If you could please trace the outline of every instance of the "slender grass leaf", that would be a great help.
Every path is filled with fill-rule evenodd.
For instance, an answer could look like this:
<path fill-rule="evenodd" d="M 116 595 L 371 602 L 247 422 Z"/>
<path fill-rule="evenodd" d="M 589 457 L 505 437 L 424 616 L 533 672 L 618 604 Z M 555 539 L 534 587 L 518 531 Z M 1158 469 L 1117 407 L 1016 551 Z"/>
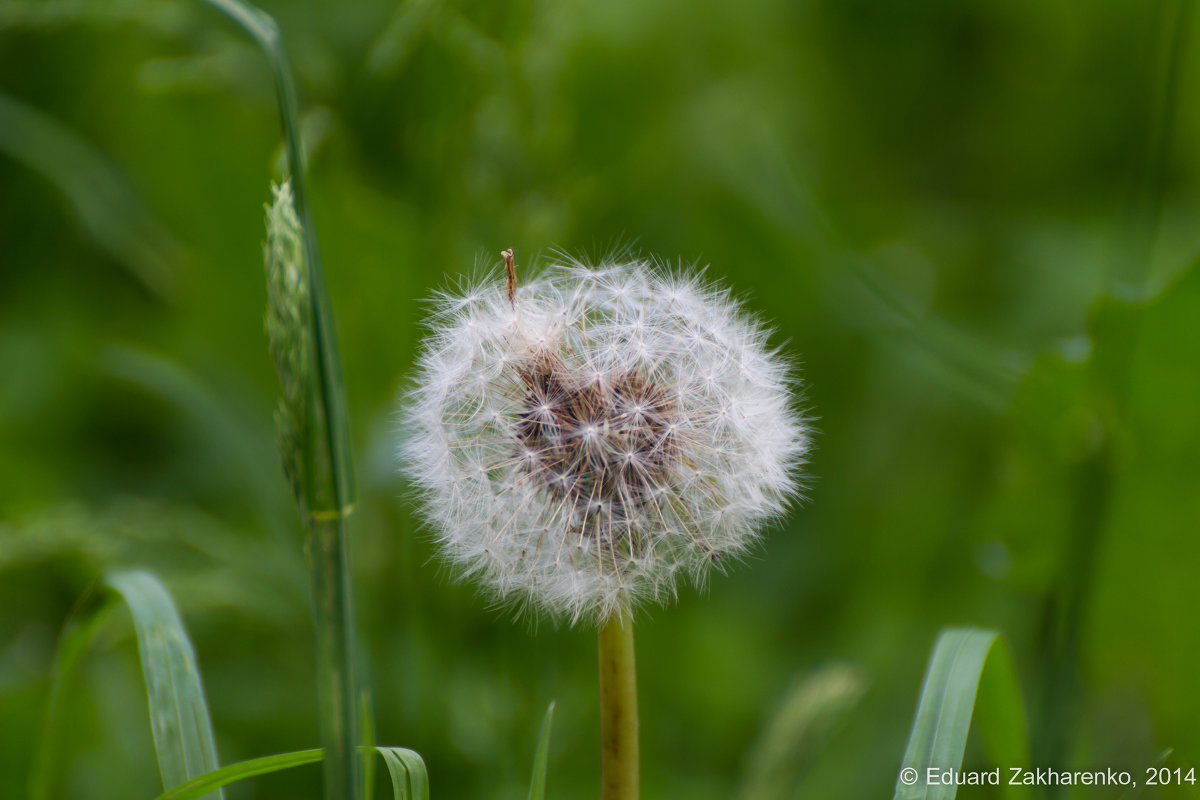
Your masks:
<path fill-rule="evenodd" d="M 211 771 L 180 784 L 158 796 L 157 800 L 197 800 L 231 783 L 249 778 L 322 761 L 324 757 L 324 751 L 320 748 L 275 755 L 239 762 Z"/>
<path fill-rule="evenodd" d="M 1002 637 L 997 634 L 988 654 L 978 684 L 975 705 L 977 725 L 986 753 L 993 765 L 1003 767 L 1025 766 L 1031 764 L 1031 747 L 1019 684 L 1011 657 Z M 1014 799 L 1032 797 L 1032 789 L 1009 787 L 1003 791 L 1006 796 Z"/>
<path fill-rule="evenodd" d="M 354 507 L 355 487 L 342 371 L 307 185 L 296 89 L 278 25 L 270 15 L 241 0 L 205 0 L 236 23 L 257 43 L 267 60 L 273 79 L 286 149 L 289 174 L 307 274 L 306 312 L 304 316 L 309 342 L 305 380 L 306 418 L 297 452 L 303 452 L 303 480 L 297 485 L 302 516 L 307 527 L 317 640 L 319 694 L 322 743 L 331 755 L 326 764 L 325 794 L 328 800 L 357 800 L 361 795 L 361 777 L 354 758 L 360 733 L 358 720 L 359 700 L 345 519 Z"/>
<path fill-rule="evenodd" d="M 326 751 L 318 748 L 263 757 L 235 763 L 198 776 L 159 795 L 155 800 L 198 800 L 207 794 L 235 782 L 322 761 Z M 413 750 L 391 747 L 362 747 L 359 752 L 364 754 L 379 753 L 385 760 L 392 776 L 394 797 L 403 800 L 429 800 L 427 771 L 422 757 Z"/>
<path fill-rule="evenodd" d="M 374 790 L 375 762 L 374 758 L 376 730 L 371 694 L 369 690 L 363 689 L 360 695 L 360 745 L 364 800 L 373 800 Z"/>
<path fill-rule="evenodd" d="M 995 631 L 967 629 L 947 629 L 940 635 L 929 662 L 917 711 L 894 796 L 895 800 L 950 800 L 955 797 L 957 785 L 927 784 L 929 770 L 960 770 L 975 708 L 979 707 L 981 735 L 990 758 L 999 766 L 1023 766 L 1029 764 L 1029 750 L 1025 719 L 1011 658 L 999 634 Z M 1009 798 L 1027 798 L 1032 796 L 1030 787 L 1010 787 L 1001 779 L 1002 792 Z"/>
<path fill-rule="evenodd" d="M 169 593 L 156 577 L 145 571 L 125 571 L 109 575 L 106 583 L 124 599 L 133 617 L 147 692 L 152 730 L 160 771 L 165 789 L 177 785 L 218 768 L 213 731 L 193 648 Z M 224 794 L 217 790 L 211 797 L 222 798 Z"/>
<path fill-rule="evenodd" d="M 117 167 L 75 133 L 52 118 L 12 97 L 0 93 L 0 150 L 44 177 L 64 195 L 74 211 L 79 226 L 96 246 L 110 255 L 147 289 L 160 298 L 169 298 L 174 292 L 177 268 L 182 258 L 182 249 L 168 231 L 149 211 Z"/>
<path fill-rule="evenodd" d="M 325 480 L 312 479 L 306 488 L 306 511 L 317 518 L 341 517 L 351 513 L 355 500 L 354 477 L 344 385 L 333 320 L 307 187 L 295 84 L 288 62 L 278 24 L 268 13 L 240 0 L 203 0 L 239 25 L 257 44 L 266 58 L 273 78 L 286 148 L 289 177 L 294 195 L 294 204 L 299 223 L 308 275 L 311 329 L 315 372 L 312 390 L 316 407 L 309 433 L 314 439 L 313 447 L 321 450 L 323 463 L 308 466 Z"/>
<path fill-rule="evenodd" d="M 76 606 L 65 624 L 56 649 L 52 670 L 50 695 L 46 708 L 38 741 L 36 745 L 29 784 L 29 800 L 45 800 L 53 794 L 54 756 L 57 749 L 55 738 L 59 711 L 63 704 L 64 694 L 97 632 L 120 602 L 115 598 L 108 598 L 97 605 L 93 592 L 89 592 Z"/>
<path fill-rule="evenodd" d="M 552 719 L 555 703 L 551 702 L 546 712 L 539 737 L 534 759 L 533 772 L 529 796 L 530 800 L 544 800 Z"/>
<path fill-rule="evenodd" d="M 96 363 L 96 368 L 104 374 L 126 381 L 169 404 L 180 413 L 214 458 L 221 458 L 224 479 L 246 494 L 255 504 L 264 526 L 275 524 L 281 517 L 281 510 L 276 499 L 276 484 L 261 468 L 259 452 L 263 443 L 258 428 L 231 412 L 229 400 L 198 374 L 189 370 L 182 363 L 150 350 L 121 343 L 105 345 Z"/>
<path fill-rule="evenodd" d="M 395 800 L 429 800 L 428 777 L 426 767 L 420 755 L 413 750 L 395 747 L 376 747 L 375 750 L 382 755 L 391 775 Z"/>
<path fill-rule="evenodd" d="M 190 32 L 190 19 L 183 4 L 172 0 L 123 0 L 119 2 L 80 2 L 76 0 L 6 0 L 0 6 L 0 32 L 8 33 L 30 31 L 39 33 L 54 32 L 66 27 L 80 25 L 141 27 L 160 35 L 178 38 Z"/>
<path fill-rule="evenodd" d="M 834 732 L 859 702 L 868 687 L 861 671 L 847 664 L 831 664 L 797 677 L 777 704 L 758 739 L 746 756 L 747 775 L 739 796 L 743 800 L 782 800 L 802 795 L 801 787 L 804 775 L 817 761 Z"/>
<path fill-rule="evenodd" d="M 1143 796 L 1147 789 L 1148 784 L 1144 781 L 1136 785 L 1132 785 L 1125 790 L 1116 800 L 1131 800 L 1134 798 Z M 1174 752 L 1173 748 L 1166 747 L 1150 765 L 1138 771 L 1138 774 L 1145 774 L 1146 770 L 1151 769 L 1157 770 L 1165 765 L 1167 761 Z M 1194 797 L 1198 794 L 1194 791 L 1189 794 Z M 1181 789 L 1187 782 L 1180 782 Z"/>

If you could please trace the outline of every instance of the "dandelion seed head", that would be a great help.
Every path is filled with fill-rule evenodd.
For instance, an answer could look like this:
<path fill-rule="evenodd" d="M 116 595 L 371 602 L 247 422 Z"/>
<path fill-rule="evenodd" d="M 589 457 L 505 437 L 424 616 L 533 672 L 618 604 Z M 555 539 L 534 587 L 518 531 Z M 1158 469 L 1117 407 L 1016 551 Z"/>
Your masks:
<path fill-rule="evenodd" d="M 697 583 L 753 547 L 764 525 L 782 514 L 798 489 L 797 473 L 808 446 L 807 430 L 795 407 L 794 384 L 786 362 L 767 348 L 765 331 L 724 291 L 641 262 L 556 265 L 510 294 L 501 279 L 438 297 L 414 386 L 404 400 L 401 460 L 448 559 L 498 598 L 535 608 L 556 618 L 601 620 L 643 601 L 667 602 L 674 597 L 681 573 Z"/>

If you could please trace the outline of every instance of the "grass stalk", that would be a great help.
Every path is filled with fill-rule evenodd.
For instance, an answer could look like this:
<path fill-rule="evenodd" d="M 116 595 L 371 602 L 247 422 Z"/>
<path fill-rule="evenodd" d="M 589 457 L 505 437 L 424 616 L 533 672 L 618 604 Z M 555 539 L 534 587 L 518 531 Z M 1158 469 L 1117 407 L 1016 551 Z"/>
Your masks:
<path fill-rule="evenodd" d="M 355 799 L 363 796 L 358 760 L 353 754 L 357 751 L 360 730 L 352 601 L 349 589 L 349 566 L 344 517 L 340 515 L 333 518 L 311 520 L 308 533 L 308 553 L 313 584 L 319 682 L 318 691 L 323 746 L 328 755 L 324 762 L 326 795 L 330 800 Z"/>
<path fill-rule="evenodd" d="M 304 479 L 296 489 L 302 517 L 308 532 L 307 547 L 313 590 L 318 660 L 318 682 L 322 745 L 329 755 L 325 760 L 325 795 L 328 800 L 355 800 L 362 796 L 360 772 L 355 755 L 360 735 L 354 617 L 350 579 L 346 519 L 354 505 L 354 482 L 341 368 L 307 185 L 299 123 L 297 94 L 278 26 L 271 16 L 239 0 L 204 0 L 238 24 L 255 40 L 267 59 L 274 81 L 296 211 L 301 224 L 308 275 L 312 347 L 309 422 L 306 432 Z"/>
<path fill-rule="evenodd" d="M 1137 345 L 1141 337 L 1142 314 L 1129 314 L 1123 323 L 1122 346 L 1106 354 L 1103 364 L 1093 358 L 1093 406 L 1103 425 L 1102 434 L 1087 455 L 1076 464 L 1071 528 L 1061 567 L 1057 591 L 1047 599 L 1043 636 L 1040 696 L 1034 752 L 1035 762 L 1062 769 L 1069 763 L 1072 736 L 1077 734 L 1083 691 L 1080 679 L 1081 643 L 1093 599 L 1098 557 L 1103 552 L 1119 465 L 1114 433 L 1127 423 Z M 1165 196 L 1165 167 L 1175 132 L 1180 90 L 1194 11 L 1193 4 L 1182 0 L 1160 4 L 1156 46 L 1150 51 L 1159 71 L 1151 126 L 1147 132 L 1145 154 L 1134 169 L 1125 216 L 1112 250 L 1115 259 L 1109 266 L 1109 292 L 1115 298 L 1134 296 L 1140 304 L 1148 295 L 1148 277 Z M 1061 787 L 1050 787 L 1047 797 L 1063 796 Z"/>
<path fill-rule="evenodd" d="M 632 615 L 628 613 L 617 613 L 601 624 L 598 635 L 600 712 L 601 718 L 602 800 L 637 800 L 639 789 L 638 720 L 634 634 Z"/>

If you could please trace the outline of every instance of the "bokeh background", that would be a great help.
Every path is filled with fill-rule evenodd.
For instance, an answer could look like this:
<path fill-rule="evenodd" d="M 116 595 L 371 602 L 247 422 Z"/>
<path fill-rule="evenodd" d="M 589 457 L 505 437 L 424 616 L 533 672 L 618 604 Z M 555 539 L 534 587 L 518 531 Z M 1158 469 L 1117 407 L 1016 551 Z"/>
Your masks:
<path fill-rule="evenodd" d="M 598 257 L 621 245 L 694 266 L 735 288 L 799 365 L 817 433 L 806 502 L 769 535 L 757 558 L 638 621 L 645 796 L 667 798 L 888 797 L 896 778 L 927 658 L 940 628 L 965 624 L 1002 629 L 1015 656 L 1040 764 L 1140 770 L 1159 761 L 1187 769 L 1200 757 L 1200 323 L 1200 235 L 1200 65 L 1190 0 L 1031 0 L 921 1 L 467 0 L 277 1 L 263 4 L 279 18 L 299 81 L 315 211 L 344 360 L 361 495 L 352 527 L 363 667 L 374 690 L 379 741 L 422 752 L 438 797 L 524 797 L 541 715 L 557 700 L 548 790 L 556 798 L 595 797 L 598 775 L 594 632 L 512 618 L 445 574 L 394 470 L 394 409 L 421 334 L 422 299 L 451 278 L 497 264 L 500 249 L 515 246 L 523 270 L 561 250 Z M 130 564 L 154 569 L 173 591 L 197 647 L 224 763 L 317 744 L 312 622 L 299 526 L 273 443 L 276 381 L 263 337 L 262 211 L 279 164 L 280 131 L 266 64 L 242 33 L 204 4 L 179 0 L 1 0 L 0 42 L 0 797 L 22 797 L 47 697 L 56 636 L 74 603 L 104 570 Z M 68 688 L 64 734 L 55 749 L 62 798 L 153 797 L 160 789 L 130 626 L 117 617 Z M 320 769 L 313 766 L 231 787 L 231 798 L 320 797 Z"/>

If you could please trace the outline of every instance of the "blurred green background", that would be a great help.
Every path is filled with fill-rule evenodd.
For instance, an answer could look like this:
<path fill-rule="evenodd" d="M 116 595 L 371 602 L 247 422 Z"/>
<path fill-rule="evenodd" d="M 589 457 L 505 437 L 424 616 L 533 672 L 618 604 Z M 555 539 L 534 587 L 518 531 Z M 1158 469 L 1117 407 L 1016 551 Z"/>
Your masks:
<path fill-rule="evenodd" d="M 706 265 L 777 328 L 772 340 L 799 363 L 817 432 L 807 502 L 768 536 L 759 556 L 671 607 L 644 612 L 638 628 L 645 796 L 666 798 L 889 797 L 932 643 L 944 625 L 998 627 L 1015 654 L 1040 764 L 1140 771 L 1172 746 L 1166 765 L 1192 767 L 1200 754 L 1200 536 L 1200 236 L 1200 66 L 1191 0 L 979 0 L 972 2 L 594 0 L 277 2 L 263 4 L 279 18 L 300 84 L 313 199 L 344 360 L 361 494 L 352 529 L 363 666 L 375 693 L 379 741 L 420 751 L 438 797 L 522 798 L 545 705 L 556 699 L 549 796 L 595 797 L 599 774 L 593 632 L 512 619 L 445 574 L 394 470 L 395 405 L 421 334 L 422 300 L 451 277 L 492 266 L 510 245 L 526 270 L 558 249 L 597 257 L 624 243 L 683 264 Z M 145 565 L 171 587 L 195 641 L 224 762 L 317 745 L 312 623 L 299 527 L 272 438 L 277 385 L 263 336 L 262 211 L 279 161 L 280 130 L 266 64 L 242 33 L 204 4 L 179 0 L 0 0 L 0 797 L 22 797 L 46 699 L 57 633 L 78 597 L 108 568 Z M 129 622 L 116 619 L 68 691 L 64 733 L 56 747 L 60 797 L 153 797 L 160 788 Z M 320 797 L 320 769 L 313 766 L 231 787 L 229 798 Z"/>

